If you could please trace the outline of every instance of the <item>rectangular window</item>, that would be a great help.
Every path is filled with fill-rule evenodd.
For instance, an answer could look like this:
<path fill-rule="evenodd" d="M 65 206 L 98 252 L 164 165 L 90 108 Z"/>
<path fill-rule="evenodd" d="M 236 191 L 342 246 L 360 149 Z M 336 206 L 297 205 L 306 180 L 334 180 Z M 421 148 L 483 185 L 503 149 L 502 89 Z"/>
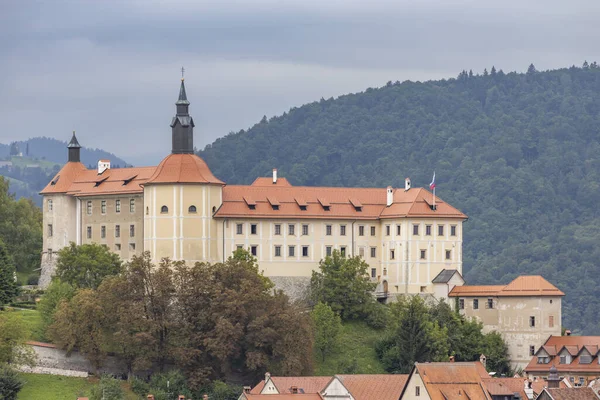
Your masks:
<path fill-rule="evenodd" d="M 493 309 L 494 307 L 493 303 L 493 299 L 492 298 L 488 298 L 487 300 L 486 307 L 488 309 Z"/>
<path fill-rule="evenodd" d="M 236 234 L 241 235 L 243 234 L 243 224 L 238 224 L 240 223 L 236 224 Z"/>
<path fill-rule="evenodd" d="M 101 226 L 101 237 L 102 239 L 106 238 L 106 228 L 105 226 Z"/>
<path fill-rule="evenodd" d="M 386 236 L 390 236 L 391 232 L 391 228 L 390 225 L 387 225 L 385 226 L 386 230 Z"/>
<path fill-rule="evenodd" d="M 309 233 L 309 225 L 305 224 L 303 224 L 302 227 L 302 235 L 307 236 Z"/>
<path fill-rule="evenodd" d="M 413 235 L 419 235 L 419 226 L 418 224 L 414 224 L 413 227 Z"/>
<path fill-rule="evenodd" d="M 121 202 L 118 198 L 115 202 L 115 211 L 116 213 L 120 213 L 121 209 Z"/>
<path fill-rule="evenodd" d="M 304 257 L 308 257 L 309 255 L 309 246 L 302 246 L 302 256 Z"/>
<path fill-rule="evenodd" d="M 252 256 L 257 256 L 257 246 L 255 245 L 253 246 L 251 246 L 251 252 Z"/>
<path fill-rule="evenodd" d="M 590 364 L 592 361 L 592 356 L 590 355 L 581 354 L 579 358 L 579 363 L 582 364 Z"/>
<path fill-rule="evenodd" d="M 256 235 L 257 233 L 257 224 L 251 224 L 251 232 L 250 232 L 252 235 Z"/>
<path fill-rule="evenodd" d="M 376 268 L 371 268 L 371 278 L 376 278 Z"/>
<path fill-rule="evenodd" d="M 106 214 L 106 200 L 102 200 L 101 203 L 101 214 Z"/>
<path fill-rule="evenodd" d="M 134 213 L 135 211 L 135 199 L 130 199 L 130 213 Z"/>
<path fill-rule="evenodd" d="M 370 250 L 370 254 L 371 258 L 375 258 L 376 256 L 376 247 L 371 247 Z"/>
<path fill-rule="evenodd" d="M 395 259 L 395 250 L 393 249 L 391 250 L 390 251 L 390 259 L 393 260 Z"/>
<path fill-rule="evenodd" d="M 431 230 L 432 226 L 430 225 L 426 225 L 426 229 L 425 234 L 426 236 L 430 236 L 431 234 Z"/>
<path fill-rule="evenodd" d="M 366 257 L 365 256 L 365 251 L 364 247 L 360 247 L 359 250 L 359 256 L 362 258 Z"/>
<path fill-rule="evenodd" d="M 359 226 L 359 236 L 364 236 L 364 226 Z"/>
<path fill-rule="evenodd" d="M 328 256 L 328 257 L 332 255 L 332 246 L 326 246 L 326 256 Z"/>
<path fill-rule="evenodd" d="M 375 226 L 371 226 L 370 228 L 370 232 L 371 236 L 376 236 L 376 228 Z"/>
<path fill-rule="evenodd" d="M 281 257 L 281 246 L 277 245 L 276 247 L 275 245 L 275 257 Z"/>
<path fill-rule="evenodd" d="M 120 251 L 121 249 L 121 245 L 122 244 L 119 243 L 115 244 L 115 249 L 116 251 Z"/>
<path fill-rule="evenodd" d="M 456 236 L 456 225 L 452 225 L 451 228 L 450 235 L 452 236 Z"/>
<path fill-rule="evenodd" d="M 445 253 L 445 258 L 446 260 L 450 260 L 451 258 L 451 250 L 446 250 Z"/>
<path fill-rule="evenodd" d="M 535 327 L 535 316 L 530 316 L 529 321 L 529 326 L 531 327 Z"/>
<path fill-rule="evenodd" d="M 341 236 L 345 236 L 346 234 L 346 225 L 341 225 L 340 228 L 340 234 Z"/>
<path fill-rule="evenodd" d="M 293 236 L 295 235 L 295 225 L 293 224 L 289 224 L 288 227 L 288 235 Z"/>
<path fill-rule="evenodd" d="M 331 236 L 332 234 L 332 225 L 326 225 L 326 234 L 327 236 Z"/>
<path fill-rule="evenodd" d="M 130 225 L 130 237 L 135 237 L 135 225 Z"/>
<path fill-rule="evenodd" d="M 420 249 L 420 259 L 424 259 L 422 260 L 426 259 L 426 250 L 422 249 L 421 251 Z"/>
<path fill-rule="evenodd" d="M 48 211 L 52 211 L 53 209 L 53 200 L 48 200 L 47 204 L 48 210 Z"/>
<path fill-rule="evenodd" d="M 444 225 L 438 225 L 438 236 L 444 236 Z"/>
<path fill-rule="evenodd" d="M 47 229 L 47 231 L 48 237 L 52 237 L 53 235 L 53 226 L 52 224 L 48 224 Z"/>
<path fill-rule="evenodd" d="M 340 253 L 342 257 L 345 257 L 346 255 L 346 248 L 347 247 L 344 246 L 340 247 Z"/>
<path fill-rule="evenodd" d="M 87 238 L 90 239 L 92 238 L 92 230 L 91 226 L 88 226 L 87 229 Z"/>
<path fill-rule="evenodd" d="M 92 215 L 92 201 L 87 201 L 87 215 Z"/>
<path fill-rule="evenodd" d="M 281 226 L 280 224 L 276 224 L 275 227 L 275 233 L 273 234 L 277 235 L 281 235 Z"/>
<path fill-rule="evenodd" d="M 243 245 L 236 245 L 236 249 L 238 250 L 242 250 L 243 249 Z"/>
<path fill-rule="evenodd" d="M 120 225 L 115 225 L 115 237 L 118 238 L 120 237 Z"/>
<path fill-rule="evenodd" d="M 136 244 L 134 243 L 129 243 L 129 250 L 131 251 L 135 251 L 136 248 Z"/>
<path fill-rule="evenodd" d="M 288 249 L 288 256 L 291 257 L 295 257 L 295 246 L 289 246 Z"/>
<path fill-rule="evenodd" d="M 530 356 L 534 356 L 535 352 L 535 346 L 531 345 L 529 347 L 529 354 Z"/>
<path fill-rule="evenodd" d="M 415 389 L 415 396 L 420 396 L 420 386 L 416 386 Z"/>
<path fill-rule="evenodd" d="M 473 309 L 477 310 L 479 305 L 478 299 L 474 299 L 473 302 Z"/>
<path fill-rule="evenodd" d="M 401 235 L 401 225 L 396 225 L 396 235 L 399 236 Z"/>
<path fill-rule="evenodd" d="M 459 299 L 459 309 L 462 310 L 464 309 L 464 299 Z"/>
<path fill-rule="evenodd" d="M 584 377 L 579 377 L 579 385 L 582 386 L 585 384 L 585 380 Z"/>

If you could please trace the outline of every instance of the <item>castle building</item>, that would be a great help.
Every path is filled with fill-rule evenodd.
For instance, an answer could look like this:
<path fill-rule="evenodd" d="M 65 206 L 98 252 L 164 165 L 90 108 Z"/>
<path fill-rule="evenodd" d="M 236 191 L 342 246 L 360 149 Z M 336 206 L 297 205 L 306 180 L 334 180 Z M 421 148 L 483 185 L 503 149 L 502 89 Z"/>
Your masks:
<path fill-rule="evenodd" d="M 443 270 L 462 271 L 462 224 L 468 217 L 452 206 L 423 188 L 412 188 L 408 178 L 403 188 L 359 188 L 294 186 L 274 170 L 271 178 L 259 177 L 251 185 L 228 185 L 213 175 L 206 163 L 194 153 L 193 140 L 194 121 L 190 113 L 183 79 L 172 123 L 172 152 L 156 167 L 111 168 L 108 160 L 99 160 L 97 169 L 87 169 L 80 161 L 80 146 L 74 133 L 68 148 L 68 161 L 42 192 L 44 225 L 41 287 L 47 285 L 54 270 L 57 251 L 69 244 L 102 243 L 126 260 L 147 250 L 155 262 L 166 257 L 175 260 L 221 262 L 238 248 L 248 249 L 256 257 L 261 270 L 280 287 L 291 292 L 305 284 L 321 260 L 336 250 L 347 256 L 362 256 L 369 265 L 371 278 L 378 283 L 378 296 L 382 298 L 405 293 L 433 293 L 432 280 Z"/>

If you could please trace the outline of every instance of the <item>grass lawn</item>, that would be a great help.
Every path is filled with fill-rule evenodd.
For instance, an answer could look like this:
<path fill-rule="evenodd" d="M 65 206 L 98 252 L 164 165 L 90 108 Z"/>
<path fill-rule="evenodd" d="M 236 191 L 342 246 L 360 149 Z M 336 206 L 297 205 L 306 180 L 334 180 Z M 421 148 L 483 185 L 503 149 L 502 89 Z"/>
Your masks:
<path fill-rule="evenodd" d="M 382 331 L 372 329 L 363 322 L 350 322 L 343 324 L 339 349 L 334 353 L 327 356 L 324 362 L 318 354 L 315 355 L 315 371 L 316 375 L 329 375 L 346 373 L 365 374 L 373 374 L 386 373 L 378 359 L 375 352 L 375 344 L 382 334 Z"/>
<path fill-rule="evenodd" d="M 24 322 L 28 329 L 30 333 L 29 340 L 39 341 L 43 342 L 47 340 L 44 333 L 43 325 L 39 311 L 35 310 L 19 309 L 14 309 L 9 312 L 18 313 L 18 314 Z"/>
<path fill-rule="evenodd" d="M 83 397 L 89 396 L 91 389 L 98 384 L 98 378 L 79 378 L 37 374 L 21 374 L 21 376 L 26 382 L 23 388 L 19 393 L 17 400 L 75 400 L 78 396 Z M 123 386 L 126 395 L 125 400 L 138 400 L 139 398 L 129 388 L 126 382 L 123 382 Z"/>

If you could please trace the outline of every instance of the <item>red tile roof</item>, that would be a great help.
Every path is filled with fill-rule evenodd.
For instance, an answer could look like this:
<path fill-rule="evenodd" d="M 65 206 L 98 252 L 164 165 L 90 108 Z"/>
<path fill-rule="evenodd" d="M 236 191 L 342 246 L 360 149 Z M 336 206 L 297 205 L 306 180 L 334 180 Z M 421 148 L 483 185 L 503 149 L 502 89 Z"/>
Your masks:
<path fill-rule="evenodd" d="M 443 362 L 441 363 L 416 363 L 415 368 L 423 381 L 426 390 L 432 400 L 457 400 L 467 398 L 471 400 L 490 400 L 491 398 L 483 383 L 483 379 L 485 379 L 489 376 L 480 362 Z"/>
<path fill-rule="evenodd" d="M 553 364 L 557 369 L 559 374 L 569 372 L 584 372 L 588 374 L 596 374 L 600 377 L 600 365 L 598 359 L 600 355 L 598 351 L 600 344 L 600 336 L 550 336 L 546 342 L 540 348 L 524 370 L 529 373 L 534 372 L 542 372 L 547 373 Z M 570 364 L 561 364 L 559 354 L 564 348 L 572 355 L 576 355 Z M 582 364 L 580 358 L 580 352 L 584 348 L 591 352 L 592 358 L 591 363 Z M 550 356 L 550 363 L 538 363 L 538 355 L 542 350 L 547 352 Z M 592 352 L 596 349 L 596 353 Z"/>
<path fill-rule="evenodd" d="M 161 161 L 154 173 L 146 183 L 149 184 L 175 183 L 199 183 L 224 185 L 224 183 L 213 175 L 208 166 L 201 158 L 194 154 L 170 154 Z"/>
<path fill-rule="evenodd" d="M 223 187 L 223 204 L 214 217 L 275 218 L 338 219 L 375 220 L 385 218 L 400 218 L 409 217 L 438 218 L 443 217 L 447 218 L 466 219 L 466 215 L 437 197 L 436 202 L 437 208 L 434 212 L 424 199 L 433 195 L 423 188 L 414 188 L 408 191 L 400 190 L 394 190 L 394 202 L 390 207 L 386 207 L 386 188 L 350 188 L 328 187 L 312 187 L 259 183 L 250 186 L 230 185 Z M 256 203 L 255 209 L 251 210 L 244 200 L 244 196 L 250 196 Z M 275 211 L 268 200 L 273 197 L 279 202 L 279 209 Z M 301 205 L 306 205 L 306 210 L 300 210 Z"/>
<path fill-rule="evenodd" d="M 66 193 L 79 174 L 83 172 L 87 171 L 87 169 L 82 163 L 78 162 L 67 162 L 61 169 L 54 177 L 51 181 L 39 194 L 43 194 Z"/>
<path fill-rule="evenodd" d="M 546 391 L 552 399 L 557 400 L 600 400 L 600 396 L 594 392 L 593 388 L 585 387 L 579 388 L 545 388 Z"/>
<path fill-rule="evenodd" d="M 270 379 L 280 393 L 291 393 L 290 389 L 294 386 L 306 393 L 318 393 L 326 386 L 331 379 L 331 377 L 323 376 L 295 377 L 285 377 L 271 376 Z M 256 394 L 260 393 L 265 385 L 265 381 L 263 380 L 251 390 L 251 393 Z"/>
<path fill-rule="evenodd" d="M 491 285 L 469 286 L 471 285 L 455 286 L 449 293 L 449 297 L 471 297 L 488 296 L 499 297 L 522 296 L 564 296 L 564 293 L 546 280 L 542 276 L 536 275 L 534 276 L 519 276 L 507 285 Z"/>
<path fill-rule="evenodd" d="M 526 400 L 528 397 L 524 390 L 525 386 L 526 379 L 520 378 L 496 377 L 498 378 L 483 378 L 483 382 L 490 395 L 495 396 L 509 396 L 510 399 L 516 393 L 520 393 L 521 399 Z"/>
<path fill-rule="evenodd" d="M 358 375 L 336 375 L 351 394 L 355 400 L 370 400 L 374 399 L 383 400 L 398 400 L 407 381 L 409 375 L 405 374 L 384 374 L 372 375 L 360 374 Z"/>
<path fill-rule="evenodd" d="M 244 393 L 243 396 L 248 400 L 322 400 L 323 398 L 319 393 L 304 394 L 299 393 L 297 394 L 292 394 L 288 393 L 282 394 L 263 394 Z"/>

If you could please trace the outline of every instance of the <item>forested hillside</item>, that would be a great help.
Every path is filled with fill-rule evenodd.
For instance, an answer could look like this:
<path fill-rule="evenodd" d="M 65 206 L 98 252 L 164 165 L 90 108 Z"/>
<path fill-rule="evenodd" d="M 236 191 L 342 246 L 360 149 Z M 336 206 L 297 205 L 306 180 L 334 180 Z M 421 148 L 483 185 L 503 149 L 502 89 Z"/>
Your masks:
<path fill-rule="evenodd" d="M 526 74 L 506 73 L 493 69 L 480 75 L 463 72 L 455 79 L 425 82 L 390 82 L 384 87 L 308 104 L 269 120 L 265 118 L 250 129 L 220 138 L 198 154 L 207 161 L 215 175 L 229 183 L 249 183 L 259 176 L 266 176 L 275 167 L 295 185 L 307 185 L 400 187 L 405 177 L 411 176 L 414 186 L 427 186 L 435 169 L 437 178 L 437 194 L 470 216 L 464 227 L 464 270 L 469 283 L 491 284 L 506 283 L 519 274 L 541 274 L 567 293 L 563 309 L 563 325 L 577 333 L 600 334 L 598 315 L 600 308 L 600 214 L 597 207 L 600 197 L 600 66 L 585 63 L 583 67 L 539 72 L 531 65 Z"/>

